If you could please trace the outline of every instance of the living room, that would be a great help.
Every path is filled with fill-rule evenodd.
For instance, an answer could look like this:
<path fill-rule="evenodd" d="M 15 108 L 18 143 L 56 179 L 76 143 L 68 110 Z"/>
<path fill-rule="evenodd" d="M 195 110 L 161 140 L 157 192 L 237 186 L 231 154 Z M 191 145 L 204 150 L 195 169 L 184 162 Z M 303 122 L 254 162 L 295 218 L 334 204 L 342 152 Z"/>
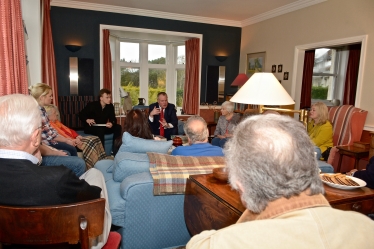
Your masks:
<path fill-rule="evenodd" d="M 230 86 L 238 74 L 246 72 L 248 54 L 266 52 L 265 72 L 271 72 L 273 65 L 282 65 L 282 72 L 273 73 L 280 80 L 282 85 L 295 101 L 295 109 L 299 109 L 300 101 L 304 52 L 309 49 L 340 46 L 355 43 L 361 43 L 362 48 L 355 103 L 355 107 L 368 111 L 362 137 L 363 142 L 369 142 L 369 132 L 374 130 L 374 114 L 372 110 L 373 102 L 371 94 L 374 90 L 374 85 L 370 82 L 374 76 L 374 72 L 370 69 L 374 59 L 369 56 L 374 48 L 374 41 L 369 37 L 374 35 L 373 18 L 374 3 L 370 0 L 361 0 L 355 1 L 341 0 L 311 1 L 315 3 L 293 11 L 289 10 L 281 14 L 271 13 L 242 21 L 233 21 L 210 23 L 205 19 L 195 19 L 201 22 L 156 17 L 117 12 L 108 7 L 106 12 L 93 7 L 95 5 L 75 4 L 70 1 L 58 0 L 51 0 L 51 19 L 59 96 L 70 96 L 69 69 L 69 57 L 87 58 L 93 60 L 93 81 L 91 87 L 87 88 L 85 95 L 97 96 L 100 89 L 103 85 L 102 79 L 101 46 L 101 24 L 113 27 L 129 27 L 137 29 L 159 30 L 173 32 L 199 34 L 202 39 L 201 45 L 200 72 L 200 99 L 199 104 L 205 102 L 209 87 L 206 80 L 207 65 L 226 66 L 224 96 L 235 94 L 238 88 Z M 30 57 L 30 84 L 41 82 L 40 66 L 34 64 L 39 64 L 40 56 L 32 56 L 32 52 L 40 55 L 40 39 L 34 49 L 28 49 Z M 73 53 L 66 50 L 65 45 L 77 43 L 83 46 L 80 50 Z M 215 57 L 222 55 L 227 56 L 226 61 L 218 61 Z M 29 34 L 42 31 L 28 26 Z M 200 114 L 207 113 L 206 106 L 200 105 Z M 119 100 L 119 95 L 117 89 L 113 88 L 113 96 Z M 287 72 L 288 79 L 284 79 L 284 72 Z M 30 7 L 30 14 L 36 15 Z M 42 15 L 37 15 L 38 20 Z"/>

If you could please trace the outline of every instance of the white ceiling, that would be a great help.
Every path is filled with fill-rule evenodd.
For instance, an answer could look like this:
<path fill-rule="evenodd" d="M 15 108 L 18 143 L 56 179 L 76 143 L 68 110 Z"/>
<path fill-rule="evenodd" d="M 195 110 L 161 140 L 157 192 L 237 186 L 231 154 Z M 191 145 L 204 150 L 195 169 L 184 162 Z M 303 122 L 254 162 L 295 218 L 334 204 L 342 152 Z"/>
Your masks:
<path fill-rule="evenodd" d="M 323 2 L 328 0 L 81 0 L 77 1 L 69 0 L 52 0 L 50 5 L 55 6 L 112 12 L 164 18 L 169 19 L 181 20 L 241 27 L 245 26 L 306 7 Z"/>

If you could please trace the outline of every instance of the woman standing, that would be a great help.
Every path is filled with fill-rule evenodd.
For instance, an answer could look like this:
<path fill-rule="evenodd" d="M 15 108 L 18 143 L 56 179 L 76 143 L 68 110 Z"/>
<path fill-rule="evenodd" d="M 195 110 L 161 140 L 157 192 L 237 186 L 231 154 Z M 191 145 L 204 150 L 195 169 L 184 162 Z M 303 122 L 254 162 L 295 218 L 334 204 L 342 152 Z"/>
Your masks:
<path fill-rule="evenodd" d="M 318 103 L 313 104 L 310 111 L 310 115 L 311 121 L 309 121 L 307 128 L 310 137 L 315 146 L 315 152 L 317 152 L 317 159 L 321 158 L 321 154 L 326 151 L 328 147 L 333 147 L 333 131 L 332 126 L 328 118 L 328 109 L 325 104 L 321 102 L 316 102 Z M 324 160 L 328 160 L 325 157 Z"/>
<path fill-rule="evenodd" d="M 63 136 L 66 138 L 71 139 L 76 142 L 76 147 L 82 150 L 83 155 L 86 165 L 86 170 L 93 168 L 96 162 L 102 159 L 106 159 L 106 154 L 100 140 L 97 136 L 86 136 L 82 137 L 73 130 L 64 125 L 59 121 L 58 116 L 58 108 L 54 105 L 47 105 L 45 107 L 51 126 L 57 131 L 59 135 Z"/>
<path fill-rule="evenodd" d="M 77 151 L 75 147 L 77 144 L 75 140 L 66 138 L 59 135 L 57 131 L 51 126 L 44 106 L 51 104 L 52 100 L 52 88 L 46 84 L 42 83 L 38 83 L 33 85 L 29 88 L 31 95 L 35 98 L 39 105 L 39 108 L 41 112 L 42 120 L 42 142 L 47 145 L 55 148 L 59 150 L 63 150 L 69 152 L 71 156 L 77 156 Z"/>
<path fill-rule="evenodd" d="M 218 146 L 223 148 L 228 138 L 232 137 L 233 131 L 236 125 L 239 123 L 240 119 L 240 115 L 236 113 L 232 112 L 234 111 L 234 103 L 227 101 L 225 101 L 221 106 L 221 115 L 218 121 L 215 132 L 214 133 L 215 137 L 212 140 L 212 145 Z"/>

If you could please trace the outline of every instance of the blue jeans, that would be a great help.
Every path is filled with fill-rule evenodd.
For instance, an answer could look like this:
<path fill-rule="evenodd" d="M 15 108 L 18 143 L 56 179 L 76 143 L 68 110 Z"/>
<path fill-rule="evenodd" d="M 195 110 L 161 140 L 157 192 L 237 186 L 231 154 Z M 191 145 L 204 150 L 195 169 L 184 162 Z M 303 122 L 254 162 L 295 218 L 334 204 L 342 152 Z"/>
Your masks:
<path fill-rule="evenodd" d="M 217 137 L 215 137 L 216 138 L 213 138 L 211 143 L 213 144 L 211 145 L 222 147 L 220 148 L 224 148 L 224 146 L 227 140 L 227 138 L 221 139 Z"/>
<path fill-rule="evenodd" d="M 82 175 L 85 171 L 86 165 L 83 159 L 73 156 L 43 156 L 41 166 L 58 166 L 62 165 L 72 170 L 78 177 Z"/>
<path fill-rule="evenodd" d="M 317 160 L 320 160 L 321 156 L 321 151 L 319 147 L 316 146 L 315 145 L 314 150 L 317 154 L 316 155 Z"/>
<path fill-rule="evenodd" d="M 73 156 L 77 156 L 77 151 L 75 147 L 70 145 L 66 143 L 60 142 L 57 143 L 59 144 L 50 144 L 50 146 L 59 150 L 63 150 L 69 152 L 70 155 Z"/>

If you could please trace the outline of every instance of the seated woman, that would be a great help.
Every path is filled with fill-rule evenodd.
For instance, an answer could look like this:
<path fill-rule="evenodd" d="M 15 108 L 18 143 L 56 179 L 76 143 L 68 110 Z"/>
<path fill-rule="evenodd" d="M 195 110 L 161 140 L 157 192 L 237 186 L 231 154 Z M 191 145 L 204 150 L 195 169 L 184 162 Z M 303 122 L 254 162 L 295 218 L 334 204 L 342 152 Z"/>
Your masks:
<path fill-rule="evenodd" d="M 236 125 L 239 123 L 240 119 L 240 115 L 236 113 L 232 112 L 234 111 L 234 103 L 233 103 L 229 101 L 225 101 L 221 106 L 221 115 L 218 121 L 215 132 L 214 133 L 215 137 L 212 140 L 212 145 L 219 146 L 223 148 L 228 138 L 232 137 L 233 132 Z"/>
<path fill-rule="evenodd" d="M 64 137 L 59 135 L 55 129 L 51 126 L 47 115 L 44 106 L 51 104 L 53 95 L 52 94 L 52 89 L 49 85 L 42 83 L 38 83 L 33 85 L 29 88 L 31 97 L 32 95 L 38 103 L 41 114 L 42 120 L 42 142 L 46 145 L 50 146 L 56 149 L 61 150 L 67 151 L 71 156 L 77 156 L 77 151 L 75 147 L 76 145 L 76 141 Z"/>
<path fill-rule="evenodd" d="M 158 138 L 153 136 L 148 120 L 148 115 L 145 114 L 142 109 L 132 109 L 127 113 L 123 131 L 128 133 L 135 137 L 146 139 L 155 139 L 157 140 Z M 115 145 L 118 149 L 121 146 L 123 133 L 120 138 L 116 138 Z"/>
<path fill-rule="evenodd" d="M 329 147 L 333 147 L 333 131 L 332 126 L 328 118 L 328 109 L 325 104 L 321 102 L 316 102 L 318 103 L 313 104 L 310 111 L 310 115 L 311 121 L 308 122 L 307 128 L 308 134 L 315 146 L 315 152 L 317 152 L 317 159 L 321 158 L 321 154 L 326 151 Z M 328 160 L 325 157 L 324 160 Z"/>
<path fill-rule="evenodd" d="M 49 118 L 50 124 L 58 133 L 60 135 L 66 138 L 73 140 L 76 145 L 76 147 L 82 150 L 84 159 L 86 164 L 86 170 L 93 168 L 96 162 L 107 157 L 104 149 L 100 140 L 97 136 L 87 136 L 83 137 L 79 135 L 73 130 L 67 127 L 61 123 L 58 119 L 58 108 L 54 105 L 46 105 L 45 108 Z"/>

